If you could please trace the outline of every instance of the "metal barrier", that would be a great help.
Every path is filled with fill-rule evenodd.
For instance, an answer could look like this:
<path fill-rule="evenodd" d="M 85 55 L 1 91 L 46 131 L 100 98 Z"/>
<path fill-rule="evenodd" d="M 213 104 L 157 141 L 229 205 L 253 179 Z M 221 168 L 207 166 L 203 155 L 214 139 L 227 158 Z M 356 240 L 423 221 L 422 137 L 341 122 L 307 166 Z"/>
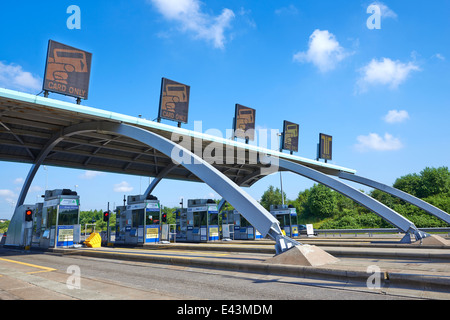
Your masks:
<path fill-rule="evenodd" d="M 326 236 L 329 234 L 339 234 L 340 237 L 343 234 L 355 234 L 355 238 L 360 234 L 368 234 L 370 238 L 375 233 L 402 233 L 401 229 L 395 228 L 374 228 L 370 229 L 314 229 L 314 232 L 318 234 L 323 234 Z M 445 227 L 443 228 L 419 228 L 419 230 L 424 232 L 431 233 L 446 233 L 450 237 L 450 227 Z M 306 230 L 303 230 L 299 233 L 302 235 L 306 235 Z"/>

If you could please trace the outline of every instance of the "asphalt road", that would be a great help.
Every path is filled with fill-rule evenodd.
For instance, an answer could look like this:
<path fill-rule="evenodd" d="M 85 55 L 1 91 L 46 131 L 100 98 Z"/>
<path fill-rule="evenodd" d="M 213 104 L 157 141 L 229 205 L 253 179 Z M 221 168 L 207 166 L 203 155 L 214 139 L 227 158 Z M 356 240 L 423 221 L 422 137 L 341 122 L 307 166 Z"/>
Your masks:
<path fill-rule="evenodd" d="M 410 299 L 406 291 L 391 294 L 377 290 L 369 290 L 365 283 L 350 283 L 326 280 L 320 280 L 219 270 L 202 268 L 194 268 L 117 260 L 113 260 L 76 256 L 61 256 L 53 254 L 29 253 L 0 249 L 0 299 L 93 299 L 124 300 L 128 299 L 161 300 L 236 300 L 245 301 L 268 300 L 318 300 L 322 299 L 331 300 L 353 299 L 362 300 L 381 300 Z M 73 280 L 79 274 L 79 281 Z M 72 270 L 78 270 L 78 274 Z"/>

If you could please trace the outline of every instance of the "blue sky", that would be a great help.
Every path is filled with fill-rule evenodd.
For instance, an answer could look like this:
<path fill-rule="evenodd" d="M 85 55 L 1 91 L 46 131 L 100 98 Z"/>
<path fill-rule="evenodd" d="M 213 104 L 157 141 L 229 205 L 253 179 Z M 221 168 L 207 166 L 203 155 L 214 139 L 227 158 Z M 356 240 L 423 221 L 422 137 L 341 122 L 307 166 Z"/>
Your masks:
<path fill-rule="evenodd" d="M 182 126 L 193 130 L 194 121 L 202 121 L 203 130 L 217 129 L 224 133 L 231 126 L 235 103 L 239 103 L 257 109 L 257 128 L 282 130 L 283 119 L 300 124 L 300 157 L 315 158 L 319 132 L 334 136 L 332 163 L 357 170 L 359 174 L 391 185 L 399 176 L 420 171 L 427 166 L 449 166 L 450 158 L 448 138 L 450 113 L 450 46 L 448 42 L 450 2 L 443 0 L 383 1 L 248 1 L 238 0 L 218 1 L 181 0 L 83 1 L 4 1 L 0 13 L 0 87 L 37 94 L 41 90 L 48 39 L 52 39 L 93 53 L 89 99 L 81 104 L 153 120 L 157 117 L 161 79 L 165 77 L 191 85 L 189 124 Z M 121 205 L 124 194 L 138 194 L 144 191 L 149 178 L 46 167 L 38 171 L 26 203 L 35 203 L 46 188 L 76 188 L 81 196 L 82 209 L 105 209 L 107 203 Z M 0 166 L 0 217 L 9 219 L 30 165 L 2 162 Z M 154 192 L 165 206 L 176 206 L 181 198 L 220 197 L 206 185 L 166 180 Z M 300 191 L 310 187 L 314 183 L 286 172 L 283 176 L 283 186 L 288 198 L 294 199 Z M 245 191 L 258 200 L 269 185 L 279 186 L 279 174 L 265 178 Z M 81 29 L 68 29 L 67 20 L 72 16 L 66 10 L 71 4 L 80 7 Z M 382 12 L 379 21 L 366 10 L 374 3 Z M 69 101 L 74 99 L 51 93 L 51 98 Z M 381 21 L 380 29 L 369 29 L 368 24 Z"/>

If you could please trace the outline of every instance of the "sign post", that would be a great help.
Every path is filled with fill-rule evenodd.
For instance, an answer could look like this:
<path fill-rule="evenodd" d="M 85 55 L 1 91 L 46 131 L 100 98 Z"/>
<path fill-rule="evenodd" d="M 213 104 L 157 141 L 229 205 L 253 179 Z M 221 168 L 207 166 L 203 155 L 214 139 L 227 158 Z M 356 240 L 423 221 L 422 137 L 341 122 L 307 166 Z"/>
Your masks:
<path fill-rule="evenodd" d="M 88 95 L 92 56 L 92 54 L 57 42 L 49 39 L 44 81 L 43 84 L 44 96 L 48 98 L 48 92 L 53 92 L 77 98 L 77 103 L 80 104 L 82 99 L 87 100 Z"/>
<path fill-rule="evenodd" d="M 292 155 L 293 153 L 294 152 L 298 152 L 299 146 L 299 125 L 285 120 L 284 123 L 283 128 L 282 149 L 290 151 Z"/>
<path fill-rule="evenodd" d="M 325 163 L 328 160 L 332 160 L 332 145 L 333 137 L 322 133 L 320 133 L 319 137 L 318 158 L 319 159 L 325 159 Z"/>
<path fill-rule="evenodd" d="M 236 103 L 234 123 L 234 137 L 245 139 L 247 144 L 249 140 L 254 141 L 255 137 L 255 124 L 256 110 Z"/>
<path fill-rule="evenodd" d="M 160 122 L 162 118 L 178 122 L 178 127 L 181 127 L 181 123 L 187 124 L 188 122 L 189 101 L 190 97 L 190 86 L 185 85 L 162 77 L 162 82 L 160 98 L 160 103 L 158 117 L 158 122 Z"/>

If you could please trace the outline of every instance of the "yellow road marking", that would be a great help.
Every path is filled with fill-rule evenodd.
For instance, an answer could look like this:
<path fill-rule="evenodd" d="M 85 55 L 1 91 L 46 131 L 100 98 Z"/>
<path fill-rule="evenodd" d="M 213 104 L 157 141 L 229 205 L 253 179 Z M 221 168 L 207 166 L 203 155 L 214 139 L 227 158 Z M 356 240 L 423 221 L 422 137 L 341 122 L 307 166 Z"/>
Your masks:
<path fill-rule="evenodd" d="M 182 257 L 178 256 L 162 255 L 143 254 L 132 253 L 126 252 L 117 252 L 103 251 L 103 250 L 100 252 L 110 254 L 130 255 L 149 257 L 160 257 L 175 258 L 179 258 L 188 260 L 195 259 L 195 257 Z"/>
<path fill-rule="evenodd" d="M 181 250 L 173 250 L 171 249 L 166 251 L 158 250 L 154 250 L 161 253 L 162 254 L 139 254 L 137 255 L 152 256 L 156 256 L 179 257 L 181 256 L 176 256 L 168 255 L 166 254 L 175 253 L 183 253 L 187 255 L 191 254 L 192 255 L 204 256 L 206 257 L 211 256 L 215 256 L 217 257 L 231 255 L 228 253 L 220 253 L 206 252 L 208 253 L 195 251 Z M 137 249 L 132 248 L 128 249 L 124 249 L 124 250 L 131 251 L 137 251 L 147 250 L 145 249 Z M 119 251 L 115 251 L 115 253 L 126 254 Z M 102 252 L 110 252 L 106 250 L 103 251 L 102 249 Z M 196 257 L 192 257 L 193 260 Z"/>
<path fill-rule="evenodd" d="M 58 269 L 55 269 L 47 267 L 31 264 L 13 260 L 2 258 L 0 258 L 1 261 L 9 262 L 27 266 L 35 268 L 42 269 L 41 271 L 28 272 L 27 274 L 32 274 L 46 272 L 56 271 Z"/>
<path fill-rule="evenodd" d="M 230 254 L 228 253 L 223 253 L 205 252 L 192 251 L 184 250 L 175 250 L 169 249 L 171 250 L 163 251 L 159 250 L 159 252 L 164 253 L 168 252 L 169 253 L 178 253 L 191 254 L 203 256 L 225 256 Z M 146 250 L 144 249 L 134 249 L 137 250 Z"/>

